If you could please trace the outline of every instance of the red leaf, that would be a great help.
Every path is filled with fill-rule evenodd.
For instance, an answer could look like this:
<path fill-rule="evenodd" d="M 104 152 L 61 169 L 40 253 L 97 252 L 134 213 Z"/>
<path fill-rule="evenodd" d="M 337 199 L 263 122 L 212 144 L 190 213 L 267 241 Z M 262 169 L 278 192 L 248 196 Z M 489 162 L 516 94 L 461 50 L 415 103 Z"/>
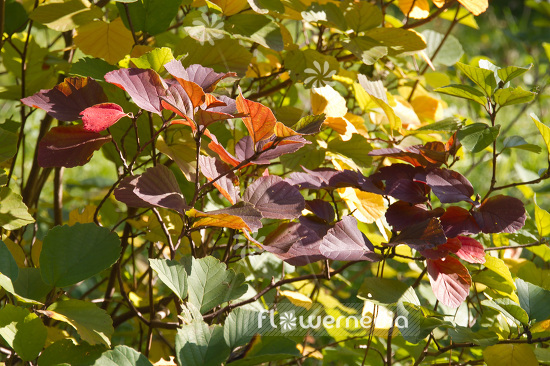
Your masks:
<path fill-rule="evenodd" d="M 457 252 L 461 247 L 461 241 L 457 238 L 449 238 L 446 243 L 438 246 L 434 248 L 420 251 L 421 255 L 428 259 L 440 259 L 446 257 L 448 254 Z"/>
<path fill-rule="evenodd" d="M 400 234 L 392 238 L 389 245 L 406 244 L 416 250 L 420 250 L 429 249 L 447 242 L 447 238 L 444 234 L 441 224 L 437 218 L 432 218 L 422 222 L 409 226 L 403 230 L 402 230 Z"/>
<path fill-rule="evenodd" d="M 444 213 L 444 209 L 440 208 L 436 208 L 435 210 L 428 210 L 424 204 L 418 204 L 414 205 L 404 201 L 398 201 L 390 205 L 385 215 L 388 223 L 393 226 L 394 230 L 399 231 L 403 230 L 407 227 L 426 220 L 433 217 L 439 217 Z"/>
<path fill-rule="evenodd" d="M 210 181 L 211 181 L 230 169 L 217 159 L 201 155 L 199 158 L 199 164 L 202 174 Z M 222 194 L 225 197 L 234 205 L 237 201 L 239 196 L 231 179 L 229 178 L 236 178 L 234 174 L 231 173 L 215 181 L 213 184 Z"/>
<path fill-rule="evenodd" d="M 118 121 L 118 120 L 126 115 L 121 107 L 114 103 L 101 103 L 88 108 L 81 112 L 84 129 L 89 131 L 100 132 L 108 128 Z"/>
<path fill-rule="evenodd" d="M 269 138 L 274 134 L 274 127 L 276 123 L 276 119 L 271 109 L 259 103 L 248 100 L 243 97 L 240 93 L 236 101 L 237 111 L 246 115 L 246 117 L 241 117 L 255 145 L 259 141 Z"/>
<path fill-rule="evenodd" d="M 456 206 L 450 206 L 443 215 L 440 219 L 446 235 L 448 237 L 455 237 L 462 234 L 473 235 L 477 234 L 481 231 L 474 218 L 469 211 L 463 208 Z"/>
<path fill-rule="evenodd" d="M 332 260 L 351 261 L 367 260 L 368 261 L 378 261 L 382 259 L 378 254 L 374 252 L 374 248 L 372 244 L 361 231 L 357 228 L 357 220 L 352 216 L 346 216 L 340 221 L 336 223 L 334 227 L 330 229 L 324 237 L 319 248 L 321 254 L 327 258 Z"/>
<path fill-rule="evenodd" d="M 61 121 L 75 121 L 80 119 L 80 113 L 87 108 L 100 103 L 107 102 L 107 98 L 100 84 L 91 78 L 74 77 L 65 78 L 63 82 L 57 85 L 53 89 L 47 90 L 42 90 L 29 97 L 21 99 L 22 103 L 29 106 L 42 109 L 55 118 Z"/>
<path fill-rule="evenodd" d="M 95 151 L 100 149 L 102 145 L 111 140 L 111 136 L 103 136 L 98 133 L 84 130 L 83 126 L 79 125 L 77 126 L 61 126 L 55 127 L 48 131 L 39 143 L 38 150 L 38 163 L 42 168 L 53 167 L 72 167 L 84 165 L 88 162 Z"/>
<path fill-rule="evenodd" d="M 461 248 L 457 251 L 455 253 L 458 257 L 470 263 L 485 263 L 485 253 L 483 245 L 476 240 L 472 238 L 463 236 L 458 236 L 457 240 L 460 240 L 461 244 Z"/>
<path fill-rule="evenodd" d="M 483 233 L 513 233 L 523 227 L 526 219 L 526 212 L 523 203 L 518 199 L 503 195 L 498 195 L 486 199 L 477 210 L 472 213 Z"/>
<path fill-rule="evenodd" d="M 458 308 L 468 295 L 471 284 L 471 278 L 468 271 L 459 260 L 449 256 L 445 258 L 437 260 L 427 260 L 427 269 L 432 289 L 437 299 L 445 305 L 454 308 Z"/>
<path fill-rule="evenodd" d="M 259 178 L 247 188 L 243 196 L 243 200 L 252 204 L 259 210 L 264 218 L 279 219 L 294 219 L 300 216 L 301 212 L 305 207 L 305 200 L 298 190 L 278 176 L 265 176 Z"/>
<path fill-rule="evenodd" d="M 154 70 L 148 69 L 126 68 L 112 71 L 105 75 L 105 81 L 114 84 L 127 92 L 137 106 L 147 111 L 155 113 L 160 115 L 162 110 L 161 101 L 160 97 L 164 96 L 168 87 L 163 79 Z"/>

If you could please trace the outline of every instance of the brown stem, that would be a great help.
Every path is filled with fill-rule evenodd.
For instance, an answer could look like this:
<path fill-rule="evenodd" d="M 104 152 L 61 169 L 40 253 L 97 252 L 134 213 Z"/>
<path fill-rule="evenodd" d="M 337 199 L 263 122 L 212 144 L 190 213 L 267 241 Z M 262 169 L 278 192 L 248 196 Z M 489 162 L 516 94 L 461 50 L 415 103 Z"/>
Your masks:
<path fill-rule="evenodd" d="M 60 167 L 54 168 L 54 193 L 53 191 L 54 197 L 53 205 L 54 213 L 54 225 L 62 225 L 63 219 L 62 213 L 63 209 L 63 198 L 62 200 L 63 192 L 63 184 L 62 184 L 64 168 Z"/>

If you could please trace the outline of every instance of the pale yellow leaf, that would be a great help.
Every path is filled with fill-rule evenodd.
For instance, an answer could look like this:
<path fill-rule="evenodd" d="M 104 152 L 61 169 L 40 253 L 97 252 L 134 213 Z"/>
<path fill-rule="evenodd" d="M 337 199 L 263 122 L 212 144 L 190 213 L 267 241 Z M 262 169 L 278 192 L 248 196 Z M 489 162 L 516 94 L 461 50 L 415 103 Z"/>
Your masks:
<path fill-rule="evenodd" d="M 324 113 L 327 117 L 344 117 L 347 112 L 346 100 L 334 89 L 329 85 L 323 87 L 311 89 L 311 105 L 313 114 L 320 114 Z"/>
<path fill-rule="evenodd" d="M 301 344 L 297 344 L 296 346 L 299 351 L 302 355 L 320 360 L 322 360 L 323 356 L 321 352 L 320 352 L 314 348 L 306 345 L 305 347 Z"/>
<path fill-rule="evenodd" d="M 353 133 L 357 133 L 358 132 L 354 125 L 345 118 L 341 117 L 329 117 L 325 119 L 324 124 L 325 125 L 331 128 L 339 134 L 341 135 L 343 141 L 347 141 L 351 139 Z"/>
<path fill-rule="evenodd" d="M 533 350 L 531 345 L 523 344 L 513 344 L 499 344 L 487 347 L 483 352 L 483 356 L 484 360 L 488 366 L 538 366 L 539 364 Z"/>
<path fill-rule="evenodd" d="M 109 23 L 99 20 L 95 20 L 78 28 L 77 34 L 74 38 L 75 45 L 80 48 L 83 53 L 94 57 L 101 58 L 110 63 L 115 64 L 131 52 L 134 43 L 133 38 L 131 33 L 124 25 L 120 17 Z"/>
<path fill-rule="evenodd" d="M 426 19 L 429 15 L 429 5 L 427 0 L 398 0 L 398 5 L 402 12 L 412 18 L 417 19 Z"/>
<path fill-rule="evenodd" d="M 340 196 L 346 203 L 351 211 L 354 211 L 353 214 L 359 221 L 366 223 L 371 223 L 380 218 L 385 214 L 386 210 L 385 204 L 384 203 L 383 196 L 368 192 L 364 192 L 350 187 L 342 189 L 337 189 Z"/>
<path fill-rule="evenodd" d="M 310 298 L 303 294 L 298 292 L 285 290 L 280 292 L 280 295 L 285 297 L 293 304 L 304 308 L 308 310 L 311 308 L 313 302 Z"/>
<path fill-rule="evenodd" d="M 175 357 L 171 356 L 170 355 L 169 360 L 165 360 L 162 358 L 157 362 L 152 365 L 154 366 L 177 366 L 177 365 L 174 360 L 175 360 Z"/>
<path fill-rule="evenodd" d="M 93 222 L 93 218 L 96 210 L 96 205 L 87 205 L 82 209 L 78 208 L 73 210 L 69 213 L 69 221 L 68 226 L 72 226 L 77 223 L 89 223 Z"/>

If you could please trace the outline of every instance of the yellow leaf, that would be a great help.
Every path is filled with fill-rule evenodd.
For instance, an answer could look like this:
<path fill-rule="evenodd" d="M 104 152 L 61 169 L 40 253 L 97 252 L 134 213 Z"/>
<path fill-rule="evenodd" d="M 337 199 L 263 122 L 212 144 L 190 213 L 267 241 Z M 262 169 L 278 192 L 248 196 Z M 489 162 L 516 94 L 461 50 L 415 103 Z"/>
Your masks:
<path fill-rule="evenodd" d="M 176 358 L 170 355 L 169 360 L 165 360 L 162 358 L 157 362 L 152 365 L 154 366 L 177 366 L 177 365 L 174 360 Z"/>
<path fill-rule="evenodd" d="M 247 0 L 211 0 L 209 1 L 217 5 L 221 8 L 223 14 L 227 16 L 230 16 L 238 13 L 249 5 Z"/>
<path fill-rule="evenodd" d="M 488 7 L 488 0 L 459 0 L 459 3 L 463 5 L 466 9 L 475 15 L 478 15 L 484 12 Z M 435 5 L 440 8 L 444 6 L 447 1 L 445 0 L 432 0 Z"/>
<path fill-rule="evenodd" d="M 155 50 L 155 47 L 150 46 L 146 45 L 135 45 L 131 51 L 130 55 L 132 59 L 133 58 L 138 58 L 146 54 L 147 53 L 152 51 Z"/>
<path fill-rule="evenodd" d="M 281 122 L 277 122 L 274 128 L 274 132 L 277 138 L 278 137 L 283 138 L 293 136 L 300 135 L 299 133 L 288 127 L 282 123 Z"/>
<path fill-rule="evenodd" d="M 243 219 L 237 216 L 232 215 L 223 213 L 221 214 L 209 214 L 192 209 L 186 212 L 186 216 L 192 217 L 199 218 L 199 220 L 194 222 L 193 228 L 197 227 L 206 226 L 224 227 L 236 229 L 240 230 L 242 229 L 246 229 L 250 231 L 250 227 L 245 223 Z"/>
<path fill-rule="evenodd" d="M 12 240 L 7 237 L 1 240 L 6 244 L 6 246 L 12 255 L 18 267 L 25 267 L 25 254 L 23 250 L 19 245 L 15 244 Z"/>
<path fill-rule="evenodd" d="M 385 208 L 383 196 L 368 192 L 364 192 L 350 187 L 343 189 L 337 189 L 340 196 L 346 203 L 351 211 L 354 211 L 353 215 L 360 221 L 366 223 L 372 223 L 383 216 L 386 211 L 386 206 Z"/>
<path fill-rule="evenodd" d="M 72 226 L 77 223 L 89 223 L 93 222 L 93 218 L 95 213 L 96 207 L 95 205 L 88 205 L 81 209 L 76 209 L 72 210 L 69 214 L 69 221 L 68 226 Z"/>
<path fill-rule="evenodd" d="M 324 122 L 324 126 L 325 125 L 331 128 L 335 131 L 342 136 L 342 141 L 347 141 L 351 139 L 353 133 L 357 133 L 356 127 L 345 118 L 341 117 L 327 117 Z"/>
<path fill-rule="evenodd" d="M 40 264 L 39 260 L 42 248 L 42 241 L 38 240 L 36 240 L 33 245 L 31 249 L 31 256 L 33 263 L 35 267 L 39 267 L 41 265 Z"/>
<path fill-rule="evenodd" d="M 398 0 L 398 5 L 402 12 L 412 18 L 417 19 L 426 19 L 429 15 L 429 5 L 427 0 Z"/>
<path fill-rule="evenodd" d="M 540 333 L 550 331 L 550 319 L 548 319 L 543 321 L 535 323 L 530 329 L 531 333 Z"/>
<path fill-rule="evenodd" d="M 488 366 L 535 366 L 539 365 L 537 359 L 531 346 L 526 344 L 513 344 L 499 344 L 487 347 L 483 352 L 483 356 L 484 360 Z"/>
<path fill-rule="evenodd" d="M 368 138 L 369 136 L 368 130 L 365 124 L 364 120 L 361 116 L 355 115 L 351 113 L 347 113 L 344 118 L 349 121 L 355 128 L 356 129 L 358 134 L 363 135 L 363 136 Z"/>
<path fill-rule="evenodd" d="M 395 106 L 392 108 L 395 114 L 401 121 L 402 127 L 410 130 L 420 127 L 421 122 L 415 111 L 411 105 L 406 99 L 400 96 L 394 96 Z"/>
<path fill-rule="evenodd" d="M 348 110 L 346 104 L 346 100 L 334 89 L 329 85 L 323 87 L 311 89 L 311 105 L 313 114 L 320 114 L 324 113 L 327 117 L 344 117 Z"/>
<path fill-rule="evenodd" d="M 312 304 L 312 300 L 304 294 L 297 292 L 285 290 L 280 292 L 280 295 L 285 297 L 293 304 L 304 308 L 308 310 L 311 308 Z"/>
<path fill-rule="evenodd" d="M 305 347 L 301 344 L 297 344 L 296 346 L 300 353 L 305 356 L 314 358 L 320 360 L 324 359 L 322 353 L 315 349 L 315 348 L 306 345 Z"/>
<path fill-rule="evenodd" d="M 83 53 L 94 57 L 101 58 L 110 63 L 115 64 L 125 56 L 130 53 L 134 44 L 132 34 L 124 25 L 120 17 L 109 23 L 99 20 L 95 20 L 78 28 L 74 41 L 75 45 L 81 49 Z"/>
<path fill-rule="evenodd" d="M 422 95 L 415 98 L 410 102 L 416 114 L 422 122 L 429 122 L 436 121 L 442 119 L 443 113 L 443 109 L 440 100 L 427 95 Z"/>
<path fill-rule="evenodd" d="M 390 105 L 389 102 L 385 87 L 383 86 L 382 81 L 370 81 L 363 75 L 359 75 L 359 79 L 360 85 L 364 88 L 366 92 L 377 105 L 382 109 L 388 120 L 392 130 L 401 130 L 401 120 L 396 114 Z"/>

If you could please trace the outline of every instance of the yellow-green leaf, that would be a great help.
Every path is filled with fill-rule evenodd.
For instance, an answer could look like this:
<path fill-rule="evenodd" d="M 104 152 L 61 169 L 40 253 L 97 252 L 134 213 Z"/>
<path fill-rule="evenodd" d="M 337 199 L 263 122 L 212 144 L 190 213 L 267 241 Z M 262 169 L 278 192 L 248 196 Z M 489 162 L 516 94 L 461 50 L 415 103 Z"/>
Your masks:
<path fill-rule="evenodd" d="M 165 71 L 164 66 L 167 63 L 175 59 L 174 58 L 171 48 L 163 47 L 161 48 L 157 48 L 143 55 L 138 58 L 131 58 L 130 60 L 136 67 L 140 68 L 145 69 L 149 68 L 154 70 L 160 74 Z"/>
<path fill-rule="evenodd" d="M 550 234 L 550 213 L 544 209 L 540 208 L 536 202 L 536 195 L 535 198 L 535 219 L 538 232 L 541 237 L 549 236 Z"/>
<path fill-rule="evenodd" d="M 384 112 L 390 124 L 391 130 L 399 130 L 401 127 L 401 120 L 395 113 L 388 103 L 386 91 L 381 81 L 370 81 L 363 75 L 359 75 L 359 81 L 360 85 L 364 88 L 367 93 L 372 99 Z"/>
<path fill-rule="evenodd" d="M 28 16 L 33 20 L 46 26 L 51 29 L 62 32 L 69 31 L 103 16 L 102 10 L 98 7 L 92 4 L 87 0 L 68 0 L 64 1 L 54 0 L 39 6 Z"/>
<path fill-rule="evenodd" d="M 520 87 L 512 88 L 500 89 L 496 91 L 494 96 L 495 102 L 502 106 L 504 106 L 522 103 L 527 103 L 533 100 L 535 96 L 535 93 L 525 90 Z"/>
<path fill-rule="evenodd" d="M 293 304 L 297 306 L 304 307 L 304 308 L 309 310 L 311 308 L 312 304 L 313 303 L 311 299 L 305 295 L 301 293 L 293 291 L 282 291 L 281 290 L 280 295 L 285 297 Z"/>
<path fill-rule="evenodd" d="M 134 42 L 131 32 L 125 27 L 121 19 L 117 18 L 109 24 L 101 20 L 96 20 L 86 24 L 77 29 L 77 34 L 74 38 L 75 45 L 81 49 L 84 53 L 94 57 L 101 58 L 110 63 L 114 64 L 131 52 Z"/>
<path fill-rule="evenodd" d="M 538 129 L 543 138 L 544 141 L 549 152 L 549 159 L 550 157 L 550 128 L 541 122 L 537 116 L 533 113 L 530 114 L 530 115 Z"/>
<path fill-rule="evenodd" d="M 483 352 L 484 360 L 488 366 L 535 366 L 539 365 L 533 350 L 530 345 L 524 344 L 517 344 L 514 343 L 510 344 L 499 344 L 487 347 Z"/>

